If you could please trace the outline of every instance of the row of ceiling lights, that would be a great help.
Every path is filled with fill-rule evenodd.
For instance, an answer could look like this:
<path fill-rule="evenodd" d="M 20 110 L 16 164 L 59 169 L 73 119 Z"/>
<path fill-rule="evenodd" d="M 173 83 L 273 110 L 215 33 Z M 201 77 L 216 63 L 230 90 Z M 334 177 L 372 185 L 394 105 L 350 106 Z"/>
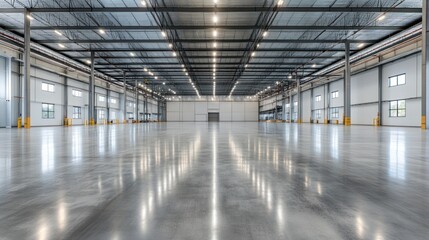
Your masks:
<path fill-rule="evenodd" d="M 214 79 L 213 86 L 213 94 L 215 97 L 216 81 L 215 83 L 216 77 L 216 61 L 217 63 L 216 57 L 217 53 L 215 50 L 213 53 L 213 81 Z M 215 11 L 213 17 L 213 21 L 216 25 L 218 21 L 217 11 Z M 189 80 L 197 94 L 200 98 L 200 95 L 190 77 Z M 386 15 L 384 13 L 376 19 L 379 21 L 385 20 Z M 218 33 L 217 29 L 213 29 L 213 37 L 217 37 Z M 277 6 L 281 6 L 285 2 L 282 0 L 277 1 Z M 230 93 L 230 97 L 237 86 L 238 82 L 236 82 L 233 88 Z M 107 33 L 105 30 L 100 28 L 99 33 L 103 35 Z M 156 81 L 159 78 L 153 74 L 150 70 L 149 75 L 153 76 Z M 143 7 L 146 7 L 147 5 L 146 1 L 142 0 L 141 3 Z M 54 30 L 57 35 L 61 36 L 63 35 L 59 30 Z M 26 17 L 31 20 L 35 19 L 29 13 Z M 265 37 L 269 34 L 266 30 L 261 36 Z M 364 47 L 366 44 L 362 43 L 357 46 L 360 48 Z M 163 37 L 167 37 L 167 35 L 163 30 L 161 33 Z M 64 44 L 59 43 L 58 46 L 61 48 L 65 48 Z M 215 5 L 215 9 L 216 9 L 218 1 L 217 0 L 213 0 Z M 217 48 L 217 43 L 218 42 L 214 41 L 213 46 L 215 48 Z M 130 56 L 134 57 L 136 53 L 130 52 Z M 251 53 L 252 58 L 256 55 L 255 51 Z M 86 60 L 86 64 L 91 64 L 91 60 Z M 184 67 L 184 70 L 187 77 L 189 75 Z M 170 92 L 176 94 L 174 90 L 169 89 Z M 271 86 L 269 86 L 263 91 L 269 90 Z M 170 42 L 169 47 L 173 49 L 173 46 Z M 176 52 L 173 51 L 173 56 L 177 56 Z M 318 66 L 314 63 L 312 66 L 314 68 Z M 247 69 L 248 64 L 244 65 Z M 293 78 L 290 74 L 289 79 Z M 148 70 L 144 67 L 146 73 Z M 257 49 L 260 45 L 258 42 Z M 165 82 L 162 84 L 165 85 Z M 263 92 L 261 91 L 259 94 Z"/>

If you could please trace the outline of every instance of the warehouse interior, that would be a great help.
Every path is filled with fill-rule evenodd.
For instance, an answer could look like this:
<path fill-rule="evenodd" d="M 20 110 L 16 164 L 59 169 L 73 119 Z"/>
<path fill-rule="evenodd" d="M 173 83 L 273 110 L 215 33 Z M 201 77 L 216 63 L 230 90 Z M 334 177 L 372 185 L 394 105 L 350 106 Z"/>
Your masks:
<path fill-rule="evenodd" d="M 0 239 L 214 239 L 374 239 L 427 239 L 429 231 L 429 142 L 427 113 L 429 109 L 429 57 L 428 4 L 425 0 L 98 0 L 1 0 L 0 5 L 0 160 Z"/>

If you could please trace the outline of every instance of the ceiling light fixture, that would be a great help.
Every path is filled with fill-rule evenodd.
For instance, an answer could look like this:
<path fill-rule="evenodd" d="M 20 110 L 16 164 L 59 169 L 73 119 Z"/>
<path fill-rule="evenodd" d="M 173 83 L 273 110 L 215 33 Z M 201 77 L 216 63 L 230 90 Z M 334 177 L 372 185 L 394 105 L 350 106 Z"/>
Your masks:
<path fill-rule="evenodd" d="M 269 34 L 268 33 L 266 30 L 263 34 L 263 37 L 265 37 Z"/>
<path fill-rule="evenodd" d="M 381 15 L 378 19 L 378 21 L 381 21 L 385 19 L 386 17 L 384 13 L 383 15 Z"/>
<path fill-rule="evenodd" d="M 99 29 L 99 33 L 101 34 L 105 34 L 105 30 L 103 29 Z"/>
<path fill-rule="evenodd" d="M 161 31 L 162 36 L 165 37 L 166 37 L 166 33 L 163 31 Z"/>
<path fill-rule="evenodd" d="M 217 34 L 217 30 L 213 30 L 213 36 L 216 37 L 217 37 L 218 33 Z"/>
<path fill-rule="evenodd" d="M 65 47 L 63 44 L 59 43 L 58 46 L 62 48 L 66 48 Z"/>
<path fill-rule="evenodd" d="M 144 71 L 147 72 L 149 70 L 146 68 L 144 68 Z"/>
<path fill-rule="evenodd" d="M 282 6 L 284 2 L 283 0 L 279 0 L 277 3 L 278 6 Z"/>
<path fill-rule="evenodd" d="M 55 32 L 57 35 L 62 36 L 63 34 L 57 30 L 55 30 Z"/>
<path fill-rule="evenodd" d="M 142 6 L 144 7 L 148 6 L 147 5 L 146 1 L 142 0 L 144 1 L 141 1 Z"/>
<path fill-rule="evenodd" d="M 214 49 L 215 48 L 217 47 L 217 43 L 215 41 L 213 44 Z"/>
<path fill-rule="evenodd" d="M 173 56 L 177 56 L 176 52 L 173 52 Z"/>
<path fill-rule="evenodd" d="M 358 48 L 361 48 L 365 46 L 365 44 L 364 43 L 360 43 L 358 46 Z"/>
<path fill-rule="evenodd" d="M 173 46 L 170 42 L 169 47 L 172 48 L 173 48 Z"/>
<path fill-rule="evenodd" d="M 218 18 L 216 14 L 216 12 L 213 17 L 213 22 L 216 23 L 218 22 Z"/>
<path fill-rule="evenodd" d="M 136 55 L 132 52 L 130 52 L 130 56 L 134 57 Z"/>

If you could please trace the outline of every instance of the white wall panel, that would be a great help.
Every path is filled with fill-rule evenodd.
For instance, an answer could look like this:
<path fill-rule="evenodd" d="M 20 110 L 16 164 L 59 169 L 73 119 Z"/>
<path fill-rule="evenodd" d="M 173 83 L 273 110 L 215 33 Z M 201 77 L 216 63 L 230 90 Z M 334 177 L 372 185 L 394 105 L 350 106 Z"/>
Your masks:
<path fill-rule="evenodd" d="M 199 115 L 203 114 L 201 115 L 207 115 L 208 111 L 208 109 L 207 102 L 195 102 L 195 114 Z"/>
<path fill-rule="evenodd" d="M 233 102 L 232 105 L 232 121 L 245 121 L 245 113 L 244 115 L 245 110 L 245 106 L 244 102 Z"/>
<path fill-rule="evenodd" d="M 220 102 L 219 106 L 220 112 L 220 117 L 219 115 L 220 121 L 232 121 L 232 103 L 230 102 Z"/>
<path fill-rule="evenodd" d="M 378 109 L 378 103 L 371 103 L 373 104 L 356 105 L 351 107 L 352 123 L 353 124 L 368 125 L 372 125 L 373 123 L 373 119 L 377 117 Z"/>
<path fill-rule="evenodd" d="M 311 116 L 312 112 L 311 107 L 311 100 L 312 102 L 311 95 L 311 90 L 306 91 L 302 92 L 302 121 L 309 124 Z"/>
<path fill-rule="evenodd" d="M 193 102 L 182 102 L 182 112 L 181 110 L 182 117 L 182 121 L 195 121 L 195 103 Z"/>
<path fill-rule="evenodd" d="M 370 70 L 358 74 L 351 77 L 351 105 L 358 104 L 376 102 L 378 102 L 378 70 L 377 68 Z M 352 114 L 352 122 L 354 117 Z"/>

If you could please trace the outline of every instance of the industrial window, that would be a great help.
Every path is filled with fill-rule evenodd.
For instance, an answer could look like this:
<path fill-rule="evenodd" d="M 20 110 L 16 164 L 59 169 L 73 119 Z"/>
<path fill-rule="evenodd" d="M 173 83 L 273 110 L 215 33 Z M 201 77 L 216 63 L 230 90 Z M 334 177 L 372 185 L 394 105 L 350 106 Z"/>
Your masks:
<path fill-rule="evenodd" d="M 117 99 L 113 98 L 111 98 L 110 101 L 112 104 L 116 104 L 117 103 Z"/>
<path fill-rule="evenodd" d="M 54 104 L 52 104 L 42 103 L 42 118 L 45 119 L 54 119 L 55 117 L 55 109 Z"/>
<path fill-rule="evenodd" d="M 332 97 L 332 99 L 338 98 L 339 96 L 339 91 L 335 91 L 331 93 Z"/>
<path fill-rule="evenodd" d="M 99 110 L 98 113 L 98 118 L 101 119 L 105 119 L 105 111 L 103 110 Z"/>
<path fill-rule="evenodd" d="M 111 119 L 116 119 L 116 112 L 111 112 L 111 113 L 110 116 L 111 114 Z"/>
<path fill-rule="evenodd" d="M 81 107 L 78 107 L 74 106 L 73 109 L 73 119 L 81 119 Z"/>
<path fill-rule="evenodd" d="M 322 99 L 321 95 L 319 95 L 315 97 L 315 101 L 318 102 L 320 102 Z"/>
<path fill-rule="evenodd" d="M 101 102 L 105 102 L 105 97 L 100 95 L 99 97 L 98 95 L 98 100 Z"/>
<path fill-rule="evenodd" d="M 290 108 L 290 104 L 288 104 L 290 103 L 286 104 L 286 108 Z"/>
<path fill-rule="evenodd" d="M 390 77 L 389 78 L 389 87 L 399 86 L 400 85 L 405 85 L 406 83 L 406 74 L 400 74 L 402 75 L 398 75 Z"/>
<path fill-rule="evenodd" d="M 315 119 L 321 119 L 321 110 L 315 110 Z"/>
<path fill-rule="evenodd" d="M 331 118 L 337 118 L 338 120 L 339 116 L 339 108 L 332 108 L 331 111 Z"/>
<path fill-rule="evenodd" d="M 295 108 L 298 104 L 298 102 L 296 100 L 294 103 Z"/>
<path fill-rule="evenodd" d="M 74 90 L 73 88 L 72 93 L 72 95 L 76 97 L 82 97 L 82 92 L 78 90 Z"/>
<path fill-rule="evenodd" d="M 389 104 L 389 112 L 390 117 L 405 117 L 406 115 L 406 101 L 404 100 L 396 100 L 394 101 L 390 101 Z"/>
<path fill-rule="evenodd" d="M 129 105 L 131 107 L 133 107 L 133 102 L 129 102 L 128 106 Z"/>
<path fill-rule="evenodd" d="M 50 92 L 54 92 L 55 90 L 55 86 L 54 84 L 46 83 L 42 83 L 42 90 L 45 91 Z"/>

